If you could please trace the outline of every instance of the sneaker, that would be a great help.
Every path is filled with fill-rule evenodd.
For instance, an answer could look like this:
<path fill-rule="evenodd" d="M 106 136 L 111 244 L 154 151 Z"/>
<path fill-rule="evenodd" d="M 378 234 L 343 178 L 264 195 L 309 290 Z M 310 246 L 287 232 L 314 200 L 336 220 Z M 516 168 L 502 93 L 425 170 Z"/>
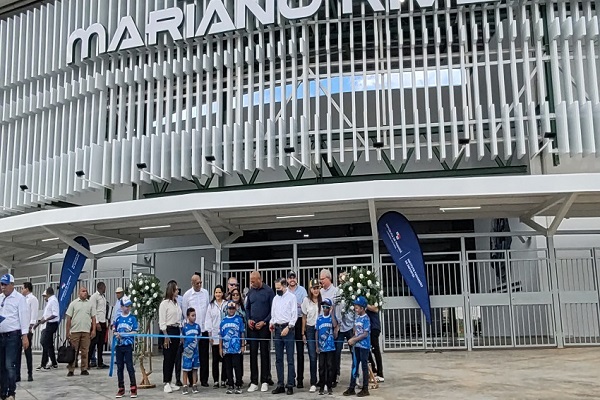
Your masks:
<path fill-rule="evenodd" d="M 269 387 L 268 382 L 267 384 L 266 382 L 261 385 L 261 392 L 267 392 L 269 388 L 268 385 Z"/>
<path fill-rule="evenodd" d="M 136 398 L 138 397 L 137 392 L 137 386 L 131 386 L 130 389 L 130 398 Z"/>
<path fill-rule="evenodd" d="M 67 377 L 71 377 L 74 376 L 74 372 L 73 371 L 69 371 L 67 375 Z"/>
<path fill-rule="evenodd" d="M 324 395 L 324 388 L 320 388 L 319 391 L 318 395 L 319 394 L 320 395 Z"/>
<path fill-rule="evenodd" d="M 234 389 L 231 385 L 230 388 L 229 386 L 226 392 L 226 394 L 232 394 L 234 393 Z"/>
<path fill-rule="evenodd" d="M 59 367 L 59 365 L 57 364 L 55 364 L 50 367 L 53 369 L 58 369 Z"/>
<path fill-rule="evenodd" d="M 213 386 L 214 389 L 218 389 L 220 386 L 219 382 L 215 382 Z"/>
<path fill-rule="evenodd" d="M 89 376 L 89 372 L 87 370 L 83 370 L 80 375 L 85 376 Z"/>
<path fill-rule="evenodd" d="M 49 366 L 44 366 L 46 367 L 42 367 L 41 370 L 41 371 L 46 372 L 50 371 L 52 368 Z"/>
<path fill-rule="evenodd" d="M 364 388 L 359 392 L 357 393 L 357 397 L 362 397 L 369 396 L 370 394 L 368 388 Z"/>
<path fill-rule="evenodd" d="M 173 391 L 177 391 L 181 389 L 181 387 L 174 384 L 170 384 L 171 388 Z"/>
<path fill-rule="evenodd" d="M 316 392 L 317 389 L 315 385 L 311 385 L 310 389 L 309 390 L 310 393 L 312 393 Z"/>
<path fill-rule="evenodd" d="M 242 392 L 241 386 L 236 386 L 235 390 L 235 394 L 241 394 Z"/>
<path fill-rule="evenodd" d="M 165 383 L 164 386 L 164 392 L 167 393 L 172 393 L 173 391 L 172 387 L 171 387 L 170 383 Z"/>
<path fill-rule="evenodd" d="M 333 395 L 333 393 L 332 389 L 329 389 L 328 391 L 328 395 Z"/>
<path fill-rule="evenodd" d="M 115 397 L 118 398 L 122 398 L 125 394 L 125 389 L 123 388 L 119 388 L 117 393 Z"/>
<path fill-rule="evenodd" d="M 195 393 L 199 393 L 198 387 L 197 385 L 193 385 L 192 388 L 192 393 L 197 394 Z"/>
<path fill-rule="evenodd" d="M 227 381 L 221 381 L 220 386 L 220 387 L 224 388 L 227 387 L 226 382 Z"/>
<path fill-rule="evenodd" d="M 186 395 L 189 394 L 189 387 L 186 385 L 185 384 L 182 388 L 182 395 Z"/>
<path fill-rule="evenodd" d="M 251 384 L 248 389 L 247 392 L 254 392 L 258 390 L 258 385 L 254 384 Z"/>
<path fill-rule="evenodd" d="M 376 376 L 375 378 L 377 382 L 384 382 L 384 377 L 382 376 Z"/>
<path fill-rule="evenodd" d="M 347 390 L 343 392 L 343 396 L 351 396 L 356 394 L 355 390 L 353 389 L 348 388 Z"/>
<path fill-rule="evenodd" d="M 44 367 L 41 365 L 40 365 L 34 369 L 37 371 L 41 371 Z"/>

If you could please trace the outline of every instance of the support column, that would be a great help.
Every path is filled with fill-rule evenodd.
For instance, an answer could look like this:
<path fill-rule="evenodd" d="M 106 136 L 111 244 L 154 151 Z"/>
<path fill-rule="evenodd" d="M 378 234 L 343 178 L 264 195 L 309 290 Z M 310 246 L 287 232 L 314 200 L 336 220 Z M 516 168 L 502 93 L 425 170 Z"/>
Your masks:
<path fill-rule="evenodd" d="M 554 237 L 549 234 L 546 238 L 548 252 L 549 266 L 551 289 L 554 313 L 555 338 L 558 348 L 564 348 L 564 337 L 562 327 L 561 309 L 558 286 L 558 266 L 556 260 L 556 254 L 554 242 Z"/>
<path fill-rule="evenodd" d="M 464 308 L 463 312 L 464 322 L 463 329 L 468 352 L 473 350 L 473 339 L 471 311 L 470 304 L 469 281 L 468 264 L 466 248 L 465 237 L 460 237 L 461 249 L 461 288 L 464 299 Z"/>
<path fill-rule="evenodd" d="M 293 265 L 292 267 L 294 271 L 298 274 L 299 272 L 299 268 L 298 251 L 298 247 L 297 243 L 294 243 L 293 246 Z"/>

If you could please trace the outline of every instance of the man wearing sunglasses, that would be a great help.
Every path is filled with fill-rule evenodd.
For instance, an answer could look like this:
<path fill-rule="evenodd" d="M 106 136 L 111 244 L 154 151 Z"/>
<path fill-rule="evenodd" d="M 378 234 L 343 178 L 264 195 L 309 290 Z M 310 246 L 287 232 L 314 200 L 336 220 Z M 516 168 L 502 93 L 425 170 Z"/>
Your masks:
<path fill-rule="evenodd" d="M 22 349 L 29 348 L 29 342 L 27 336 L 29 329 L 30 318 L 29 311 L 25 297 L 14 290 L 14 277 L 10 274 L 5 274 L 0 279 L 0 285 L 2 292 L 0 296 L 0 398 L 8 400 L 14 400 L 15 398 L 17 371 L 16 372 L 17 360 L 20 356 Z"/>

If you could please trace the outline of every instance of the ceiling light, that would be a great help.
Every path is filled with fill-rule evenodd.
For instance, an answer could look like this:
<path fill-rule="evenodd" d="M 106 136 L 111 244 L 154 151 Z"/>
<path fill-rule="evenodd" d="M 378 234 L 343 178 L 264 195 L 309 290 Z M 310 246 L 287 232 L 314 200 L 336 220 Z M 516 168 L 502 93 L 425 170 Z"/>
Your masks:
<path fill-rule="evenodd" d="M 297 229 L 296 232 L 298 233 L 302 233 L 302 230 L 301 229 Z"/>
<path fill-rule="evenodd" d="M 308 234 L 304 234 L 304 236 L 303 234 L 304 238 L 308 238 L 311 236 Z"/>
<path fill-rule="evenodd" d="M 277 216 L 276 219 L 285 219 L 300 218 L 304 218 L 313 217 L 316 215 L 312 214 L 303 214 L 301 215 L 295 215 L 281 216 Z"/>
<path fill-rule="evenodd" d="M 47 242 L 57 240 L 59 240 L 59 238 L 55 237 L 53 238 L 49 238 L 41 240 L 43 242 Z"/>
<path fill-rule="evenodd" d="M 138 229 L 143 230 L 149 230 L 156 229 L 169 228 L 172 226 L 170 225 L 158 225 L 160 226 L 155 226 L 141 227 Z"/>
<path fill-rule="evenodd" d="M 461 206 L 457 207 L 440 207 L 440 211 L 444 212 L 449 211 L 456 211 L 473 210 L 477 210 L 481 209 L 481 206 Z"/>

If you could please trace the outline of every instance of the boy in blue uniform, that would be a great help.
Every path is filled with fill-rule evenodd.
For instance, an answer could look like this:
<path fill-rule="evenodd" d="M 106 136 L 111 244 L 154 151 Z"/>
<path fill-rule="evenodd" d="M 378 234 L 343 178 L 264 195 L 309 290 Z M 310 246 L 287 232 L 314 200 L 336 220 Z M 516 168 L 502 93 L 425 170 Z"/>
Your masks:
<path fill-rule="evenodd" d="M 191 384 L 193 393 L 198 393 L 197 383 L 198 375 L 198 370 L 200 366 L 198 347 L 198 337 L 201 336 L 201 328 L 196 322 L 196 312 L 194 308 L 188 308 L 186 312 L 187 320 L 182 329 L 182 336 L 185 336 L 183 344 L 182 359 L 183 383 L 182 394 L 185 395 L 189 394 L 188 378 L 189 372 L 192 372 L 192 380 Z"/>
<path fill-rule="evenodd" d="M 113 324 L 113 332 L 116 339 L 116 350 L 115 348 L 118 382 L 118 392 L 115 398 L 120 398 L 125 395 L 124 376 L 124 366 L 126 366 L 130 381 L 130 398 L 137 398 L 137 389 L 135 373 L 133 362 L 133 353 L 134 337 L 126 334 L 135 334 L 138 329 L 138 322 L 136 317 L 130 313 L 132 301 L 124 295 L 120 302 L 122 311 L 121 315 L 117 317 Z"/>
<path fill-rule="evenodd" d="M 322 313 L 317 319 L 315 327 L 315 340 L 317 343 L 317 352 L 319 355 L 319 394 L 324 395 L 324 387 L 327 386 L 329 396 L 333 394 L 333 387 L 335 382 L 337 369 L 336 362 L 336 353 L 335 338 L 337 335 L 338 325 L 334 315 L 331 313 L 332 303 L 331 299 L 324 299 L 321 303 Z"/>
<path fill-rule="evenodd" d="M 354 328 L 354 336 L 347 341 L 350 346 L 354 346 L 353 353 L 353 358 L 352 369 L 349 388 L 342 395 L 347 396 L 356 394 L 355 389 L 359 365 L 362 369 L 363 377 L 363 385 L 361 391 L 356 395 L 359 397 L 369 396 L 369 372 L 368 359 L 371 347 L 370 338 L 370 333 L 371 329 L 369 316 L 366 313 L 367 301 L 365 297 L 359 296 L 354 302 L 355 317 Z"/>
<path fill-rule="evenodd" d="M 241 394 L 242 376 L 243 363 L 242 360 L 242 353 L 245 346 L 245 326 L 244 321 L 241 316 L 237 314 L 237 307 L 235 302 L 231 301 L 227 304 L 227 314 L 221 322 L 220 329 L 220 350 L 224 365 L 228 388 L 226 394 Z M 235 371 L 235 392 L 234 389 L 234 369 Z"/>

